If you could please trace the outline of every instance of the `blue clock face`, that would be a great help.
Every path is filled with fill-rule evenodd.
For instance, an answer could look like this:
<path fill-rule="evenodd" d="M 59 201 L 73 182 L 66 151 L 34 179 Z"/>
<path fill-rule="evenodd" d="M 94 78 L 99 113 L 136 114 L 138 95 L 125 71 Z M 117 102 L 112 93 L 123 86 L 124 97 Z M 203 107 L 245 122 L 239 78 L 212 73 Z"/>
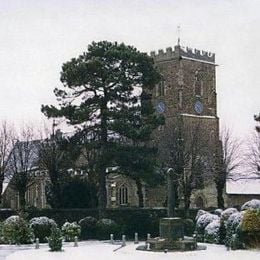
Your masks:
<path fill-rule="evenodd" d="M 199 114 L 201 114 L 202 113 L 204 108 L 203 109 L 203 105 L 201 101 L 196 101 L 195 106 L 194 105 L 195 111 Z"/>
<path fill-rule="evenodd" d="M 164 113 L 165 111 L 165 103 L 161 101 L 157 104 L 156 109 L 158 113 Z"/>

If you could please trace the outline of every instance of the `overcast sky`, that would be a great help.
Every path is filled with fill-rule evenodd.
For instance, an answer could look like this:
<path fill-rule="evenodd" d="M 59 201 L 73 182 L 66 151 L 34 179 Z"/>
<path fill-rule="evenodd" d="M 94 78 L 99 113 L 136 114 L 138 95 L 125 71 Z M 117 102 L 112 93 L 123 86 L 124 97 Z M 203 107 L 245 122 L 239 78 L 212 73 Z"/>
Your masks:
<path fill-rule="evenodd" d="M 97 0 L 93 1 L 83 0 L 10 0 L 6 1 L 2 0 L 0 4 L 0 86 L 1 90 L 0 111 L 0 118 L 19 124 L 29 122 L 39 125 L 43 118 L 40 109 L 41 104 L 50 104 L 55 102 L 53 88 L 61 86 L 59 77 L 62 64 L 86 50 L 88 44 L 92 41 L 105 40 L 123 42 L 135 46 L 142 51 L 148 52 L 176 45 L 177 40 L 177 25 L 181 24 L 181 45 L 216 52 L 217 72 L 218 113 L 222 123 L 234 129 L 239 136 L 247 136 L 254 126 L 253 115 L 260 112 L 260 1 L 248 0 L 238 1 L 211 0 L 205 1 L 149 0 L 113 1 Z"/>

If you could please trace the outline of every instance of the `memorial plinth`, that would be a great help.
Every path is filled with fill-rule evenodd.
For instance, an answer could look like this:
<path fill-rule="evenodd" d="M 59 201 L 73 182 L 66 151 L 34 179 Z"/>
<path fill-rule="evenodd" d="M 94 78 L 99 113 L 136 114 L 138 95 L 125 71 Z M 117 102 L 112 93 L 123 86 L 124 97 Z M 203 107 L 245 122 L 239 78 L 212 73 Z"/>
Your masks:
<path fill-rule="evenodd" d="M 160 223 L 159 230 L 160 238 L 162 238 L 170 240 L 179 240 L 184 238 L 184 226 L 181 218 L 162 218 L 161 220 L 160 218 Z"/>
<path fill-rule="evenodd" d="M 162 251 L 168 249 L 166 250 L 177 251 L 185 251 L 196 250 L 197 248 L 197 243 L 193 238 L 185 239 L 184 238 L 184 226 L 181 218 L 163 218 L 161 219 L 160 220 L 160 237 L 155 238 L 147 240 L 147 243 L 149 243 L 151 252 L 152 251 Z"/>

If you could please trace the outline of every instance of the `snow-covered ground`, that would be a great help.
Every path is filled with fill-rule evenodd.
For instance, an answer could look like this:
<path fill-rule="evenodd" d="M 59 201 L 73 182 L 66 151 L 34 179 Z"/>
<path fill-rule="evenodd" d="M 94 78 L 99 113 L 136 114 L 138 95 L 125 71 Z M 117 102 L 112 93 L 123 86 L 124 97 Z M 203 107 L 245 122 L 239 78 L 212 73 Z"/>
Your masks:
<path fill-rule="evenodd" d="M 19 251 L 7 256 L 6 260 L 78 260 L 123 260 L 163 260 L 173 259 L 184 260 L 248 260 L 260 260 L 260 250 L 247 250 L 227 251 L 224 246 L 207 244 L 207 250 L 187 252 L 170 252 L 166 253 L 160 252 L 148 252 L 135 250 L 136 246 L 132 243 L 128 242 L 126 246 L 119 250 L 113 251 L 120 246 L 97 241 L 89 241 L 87 242 L 80 242 L 78 247 L 73 247 L 72 244 L 64 244 L 64 252 L 49 252 L 45 246 L 44 248 Z"/>

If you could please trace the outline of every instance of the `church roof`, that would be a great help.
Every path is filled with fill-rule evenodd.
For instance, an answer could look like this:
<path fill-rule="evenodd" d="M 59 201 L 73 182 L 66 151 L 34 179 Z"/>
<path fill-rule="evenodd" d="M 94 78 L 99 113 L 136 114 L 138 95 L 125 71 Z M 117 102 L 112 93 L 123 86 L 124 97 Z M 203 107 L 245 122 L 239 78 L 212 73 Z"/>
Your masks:
<path fill-rule="evenodd" d="M 229 194 L 239 194 L 256 195 L 260 195 L 260 179 L 241 179 L 239 180 L 228 180 L 226 184 L 226 193 Z"/>

